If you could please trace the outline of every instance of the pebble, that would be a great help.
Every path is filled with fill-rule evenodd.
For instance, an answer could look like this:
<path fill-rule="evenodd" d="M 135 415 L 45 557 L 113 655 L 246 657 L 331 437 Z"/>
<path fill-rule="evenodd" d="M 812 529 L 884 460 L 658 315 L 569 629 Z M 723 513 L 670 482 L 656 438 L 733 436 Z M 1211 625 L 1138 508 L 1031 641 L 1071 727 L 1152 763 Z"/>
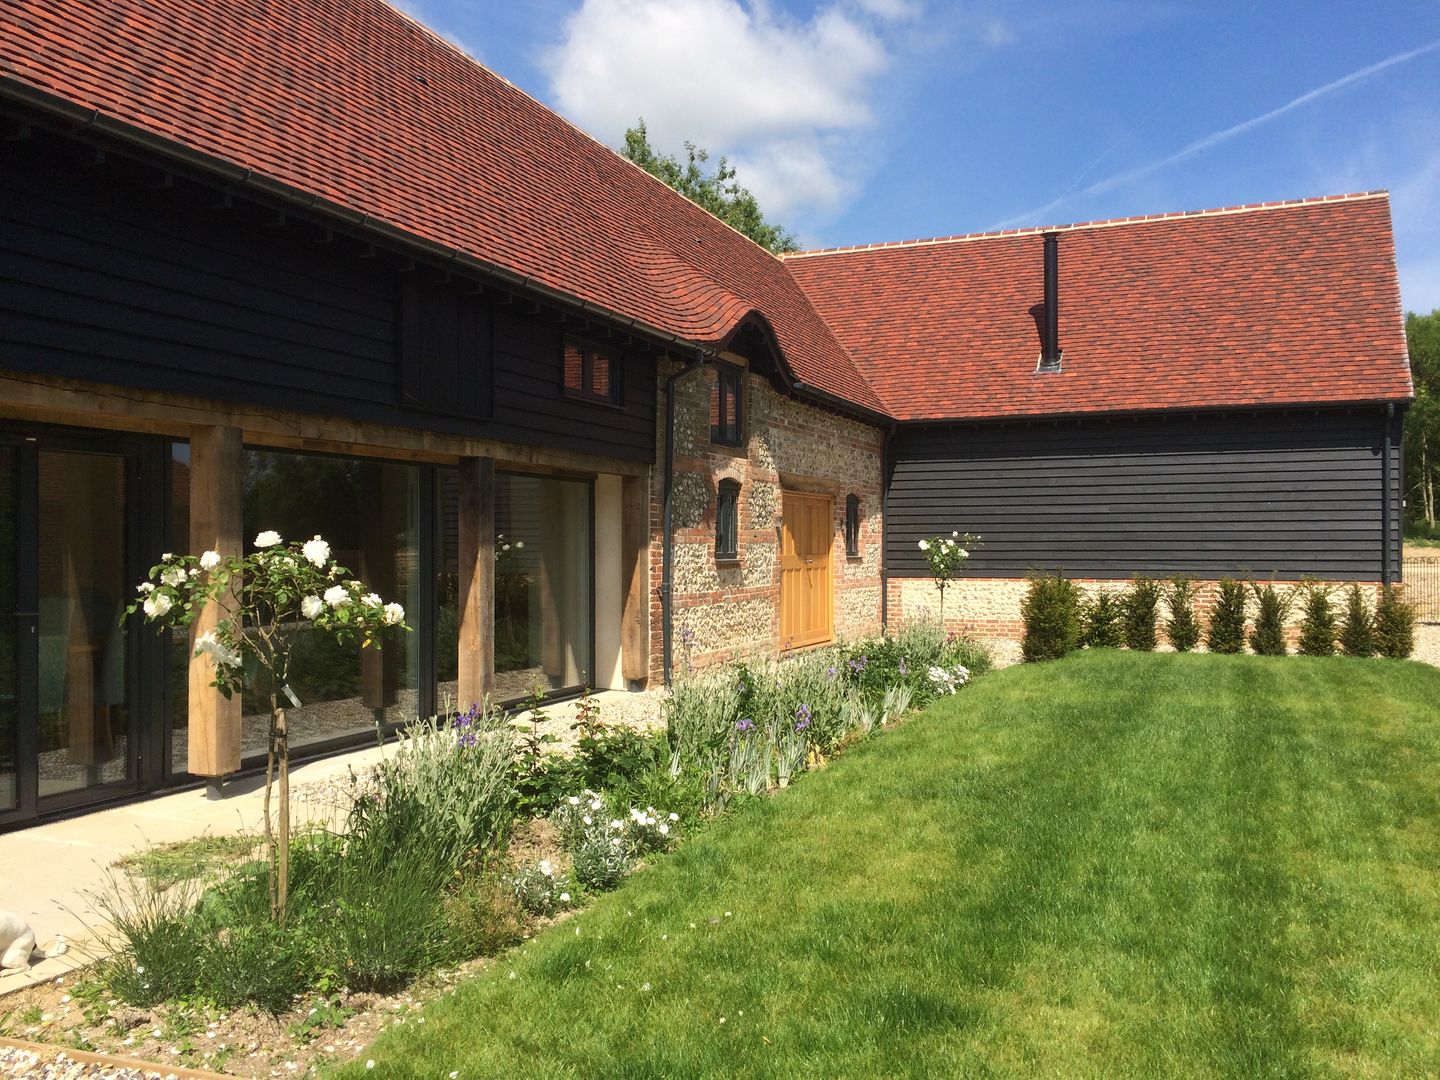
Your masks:
<path fill-rule="evenodd" d="M 174 1080 L 176 1073 L 157 1070 L 147 1070 L 120 1066 L 78 1062 L 60 1050 L 43 1055 L 31 1050 L 14 1047 L 0 1046 L 0 1077 L 23 1077 L 32 1080 L 83 1080 L 88 1077 L 97 1080 Z"/>

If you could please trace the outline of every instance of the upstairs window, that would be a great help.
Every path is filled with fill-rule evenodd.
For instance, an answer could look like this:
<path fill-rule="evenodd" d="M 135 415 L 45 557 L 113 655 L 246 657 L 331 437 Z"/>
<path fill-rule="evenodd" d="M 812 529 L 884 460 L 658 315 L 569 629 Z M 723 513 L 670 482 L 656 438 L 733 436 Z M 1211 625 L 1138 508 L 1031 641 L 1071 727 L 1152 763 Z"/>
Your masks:
<path fill-rule="evenodd" d="M 716 518 L 715 556 L 718 561 L 732 561 L 738 559 L 738 499 L 741 485 L 733 479 L 724 479 L 719 482 L 718 488 Z"/>
<path fill-rule="evenodd" d="M 858 496 L 851 494 L 846 497 L 845 530 L 845 544 L 847 557 L 855 558 L 860 556 L 860 506 Z"/>
<path fill-rule="evenodd" d="M 607 404 L 622 405 L 621 362 L 617 355 L 582 342 L 567 341 L 564 348 L 563 365 L 563 390 L 566 395 Z"/>
<path fill-rule="evenodd" d="M 742 442 L 742 403 L 743 369 L 719 362 L 715 367 L 716 379 L 712 389 L 710 405 L 711 439 L 714 444 L 738 447 Z"/>

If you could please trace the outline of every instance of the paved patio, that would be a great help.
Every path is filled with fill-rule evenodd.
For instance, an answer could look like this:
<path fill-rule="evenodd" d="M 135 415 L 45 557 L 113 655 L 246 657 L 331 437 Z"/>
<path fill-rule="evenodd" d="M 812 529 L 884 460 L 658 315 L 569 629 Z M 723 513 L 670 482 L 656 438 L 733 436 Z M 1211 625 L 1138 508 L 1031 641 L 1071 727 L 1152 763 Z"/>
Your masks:
<path fill-rule="evenodd" d="M 32 964 L 29 970 L 0 975 L 0 996 L 85 965 L 105 955 L 102 919 L 90 897 L 105 884 L 114 862 L 147 846 L 209 835 L 260 833 L 263 826 L 264 776 L 258 775 L 226 783 L 222 799 L 210 800 L 202 788 L 167 794 L 0 836 L 0 908 L 18 913 L 30 923 L 42 946 L 63 933 L 71 945 L 68 954 Z M 353 767 L 358 772 L 393 750 L 393 743 L 382 750 L 374 746 L 292 767 L 292 815 L 296 823 L 323 821 L 339 824 L 333 795 Z M 653 692 L 637 694 L 609 691 L 594 695 L 606 723 L 644 726 L 658 718 L 659 704 Z M 561 738 L 561 750 L 573 744 L 574 701 L 548 706 L 549 729 Z"/>

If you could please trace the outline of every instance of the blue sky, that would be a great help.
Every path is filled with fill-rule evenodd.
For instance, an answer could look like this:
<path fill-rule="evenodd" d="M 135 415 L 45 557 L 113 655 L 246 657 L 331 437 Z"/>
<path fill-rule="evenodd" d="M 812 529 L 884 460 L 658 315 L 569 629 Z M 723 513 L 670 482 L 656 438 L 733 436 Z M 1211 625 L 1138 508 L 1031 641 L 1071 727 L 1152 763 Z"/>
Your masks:
<path fill-rule="evenodd" d="M 795 232 L 805 247 L 864 243 L 1380 188 L 1391 190 L 1403 299 L 1410 310 L 1440 309 L 1440 3 L 1288 3 L 1010 2 L 942 3 L 937 0 L 537 0 L 519 5 L 484 0 L 406 0 L 401 6 L 505 77 L 613 147 L 636 116 L 645 116 L 657 147 L 676 152 L 686 138 L 731 158 L 770 216 Z"/>

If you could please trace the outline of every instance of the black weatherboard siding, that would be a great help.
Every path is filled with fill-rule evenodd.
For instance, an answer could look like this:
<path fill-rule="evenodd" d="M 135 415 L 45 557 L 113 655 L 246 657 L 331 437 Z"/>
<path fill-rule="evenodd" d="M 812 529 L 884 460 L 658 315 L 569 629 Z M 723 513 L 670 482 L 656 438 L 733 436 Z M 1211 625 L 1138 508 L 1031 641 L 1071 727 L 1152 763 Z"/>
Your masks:
<path fill-rule="evenodd" d="M 408 260 L 403 252 L 370 249 L 358 238 L 329 234 L 320 222 L 309 222 L 149 168 L 39 132 L 0 147 L 0 369 L 69 378 L 642 461 L 654 458 L 654 363 L 645 353 L 624 356 L 626 399 L 620 407 L 563 399 L 561 391 L 563 327 L 534 308 L 483 297 L 477 283 Z"/>
<path fill-rule="evenodd" d="M 1017 577 L 1034 568 L 1061 569 L 1070 576 L 1106 578 L 1183 573 L 1206 579 L 1241 574 L 1289 579 L 1380 580 L 1382 573 L 1382 447 L 1386 423 L 1391 424 L 1390 574 L 1399 580 L 1399 423 L 1375 408 L 1285 413 L 1181 416 L 901 429 L 895 437 L 886 522 L 887 568 L 896 577 L 928 577 L 918 540 L 954 530 L 980 533 L 984 542 L 970 559 L 970 576 Z"/>

